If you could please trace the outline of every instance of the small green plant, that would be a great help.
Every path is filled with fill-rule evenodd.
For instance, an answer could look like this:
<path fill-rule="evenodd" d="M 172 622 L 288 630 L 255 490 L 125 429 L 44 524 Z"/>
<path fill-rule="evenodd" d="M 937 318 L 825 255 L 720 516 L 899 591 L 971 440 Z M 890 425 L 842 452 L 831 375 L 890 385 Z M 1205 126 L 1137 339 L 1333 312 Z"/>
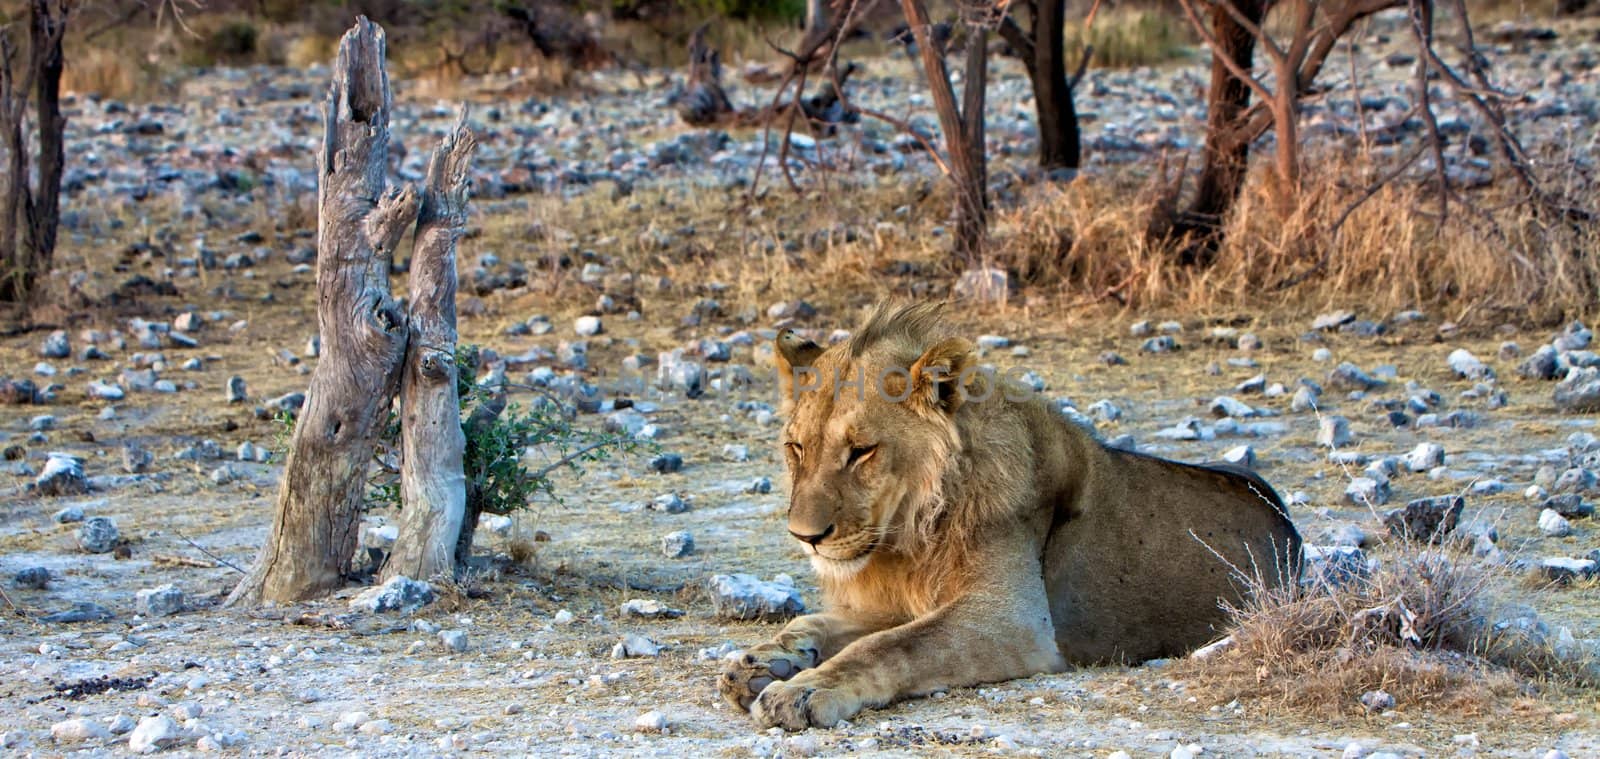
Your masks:
<path fill-rule="evenodd" d="M 606 460 L 615 454 L 635 451 L 639 444 L 631 438 L 575 427 L 570 408 L 551 396 L 541 395 L 525 406 L 506 402 L 502 388 L 476 384 L 479 352 L 477 346 L 460 346 L 456 354 L 458 392 L 465 443 L 463 462 L 467 501 L 467 535 L 483 513 L 506 515 L 524 508 L 540 494 L 558 503 L 562 502 L 552 477 L 564 469 L 581 475 L 584 465 Z M 369 493 L 370 505 L 401 507 L 398 473 L 394 464 L 400 430 L 398 416 L 391 412 L 374 455 L 380 462 Z M 530 468 L 524 454 L 531 449 L 547 453 L 545 464 Z"/>

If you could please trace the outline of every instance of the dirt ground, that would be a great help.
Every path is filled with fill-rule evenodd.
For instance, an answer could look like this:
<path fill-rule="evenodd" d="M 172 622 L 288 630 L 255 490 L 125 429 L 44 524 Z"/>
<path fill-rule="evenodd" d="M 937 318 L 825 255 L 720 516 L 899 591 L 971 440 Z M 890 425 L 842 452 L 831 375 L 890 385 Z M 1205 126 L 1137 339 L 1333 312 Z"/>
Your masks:
<path fill-rule="evenodd" d="M 1220 698 L 1171 677 L 1163 664 L 1089 669 L 949 692 L 865 713 L 848 725 L 794 735 L 760 731 L 715 696 L 719 656 L 774 634 L 778 625 L 716 620 L 705 587 L 712 574 L 791 575 L 811 609 L 820 603 L 809 569 L 784 529 L 785 487 L 775 425 L 739 399 L 619 385 L 623 362 L 713 337 L 734 344 L 731 362 L 707 364 L 713 372 L 765 369 L 741 334 L 762 345 L 768 304 L 806 297 L 820 312 L 800 324 L 820 336 L 849 327 L 884 293 L 932 292 L 916 264 L 932 250 L 918 231 L 939 223 L 926 191 L 885 181 L 854 208 L 810 220 L 803 246 L 758 248 L 751 239 L 807 222 L 808 207 L 779 195 L 733 214 L 733 193 L 639 187 L 637 196 L 484 199 L 461 253 L 464 271 L 488 255 L 531 263 L 571 253 L 574 260 L 517 285 L 462 293 L 462 338 L 508 356 L 558 350 L 611 284 L 588 286 L 575 271 L 587 261 L 636 264 L 632 305 L 604 315 L 605 334 L 587 339 L 589 368 L 575 373 L 613 397 L 651 403 L 659 448 L 685 457 L 681 473 L 652 474 L 641 455 L 619 457 L 558 480 L 563 503 L 535 502 L 502 535 L 481 529 L 477 541 L 490 569 L 412 615 L 351 613 L 355 585 L 320 603 L 250 610 L 219 607 L 264 538 L 282 463 L 282 425 L 255 412 L 262 401 L 306 388 L 304 344 L 316 331 L 313 276 L 289 256 L 309 244 L 308 206 L 174 201 L 149 220 L 107 195 L 71 201 L 90 220 L 64 240 L 63 272 L 87 271 L 85 292 L 103 296 L 128 276 L 169 272 L 193 242 L 160 230 L 205 221 L 212 245 L 234 251 L 240 234 L 264 230 L 272 255 L 243 271 L 200 268 L 173 295 L 147 290 L 58 309 L 45 326 L 0 337 L 0 375 L 63 386 L 49 404 L 0 406 L 0 447 L 15 449 L 0 471 L 0 744 L 19 755 L 126 754 L 130 729 L 142 716 L 171 715 L 182 733 L 171 753 L 397 756 L 461 754 L 728 756 L 816 755 L 1299 756 L 1600 756 L 1597 693 L 1548 678 L 1524 679 L 1522 695 L 1464 709 L 1409 702 L 1372 714 L 1353 701 L 1315 710 Z M 1337 466 L 1316 442 L 1318 415 L 1289 409 L 1297 378 L 1321 381 L 1342 361 L 1390 377 L 1388 387 L 1358 401 L 1330 388 L 1320 412 L 1350 417 L 1357 454 L 1403 455 L 1425 440 L 1443 444 L 1448 459 L 1436 474 L 1397 474 L 1389 508 L 1413 498 L 1469 492 L 1465 521 L 1494 523 L 1509 560 L 1584 556 L 1598 547 L 1593 520 L 1576 520 L 1568 537 L 1541 536 L 1536 505 L 1522 494 L 1541 466 L 1565 461 L 1569 434 L 1596 431 L 1594 416 L 1557 413 L 1548 382 L 1521 378 L 1501 343 L 1517 341 L 1524 356 L 1549 340 L 1555 328 L 1479 314 L 1425 313 L 1414 319 L 1364 311 L 1360 292 L 1335 305 L 1387 327 L 1377 336 L 1310 328 L 1319 305 L 1290 303 L 1264 313 L 1186 314 L 1067 309 L 1049 298 L 953 309 L 951 317 L 972 335 L 999 334 L 1018 347 L 993 350 L 986 360 L 1036 371 L 1050 394 L 1082 408 L 1106 399 L 1123 411 L 1098 429 L 1107 438 L 1129 433 L 1142 450 L 1185 460 L 1212 460 L 1241 443 L 1254 446 L 1260 472 L 1294 503 L 1291 514 L 1310 544 L 1352 524 L 1381 537 L 1377 513 L 1343 495 L 1358 467 Z M 1555 587 L 1514 570 L 1493 588 L 1497 603 L 1532 607 L 1552 633 L 1591 643 L 1600 636 L 1600 602 L 1594 582 Z M 1180 442 L 1156 434 L 1192 416 L 1214 424 L 1208 406 L 1221 394 L 1276 412 L 1281 432 Z M 1393 428 L 1373 399 L 1406 401 L 1410 381 L 1441 394 L 1437 412 L 1472 411 L 1480 422 L 1470 427 Z M 26 489 L 52 450 L 81 455 L 95 492 L 43 498 Z M 116 402 L 89 398 L 89 382 L 118 380 L 159 351 L 176 392 L 132 391 Z M 56 513 L 70 507 L 117 522 L 123 547 L 114 553 L 87 554 Z M 166 322 L 191 311 L 200 317 L 196 348 L 140 349 L 131 319 Z M 1464 347 L 1496 369 L 1507 404 L 1496 408 L 1447 367 L 1446 355 Z M 171 583 L 186 598 L 181 614 L 146 618 L 137 612 L 136 592 Z M 1144 354 L 1131 325 L 1173 319 L 1181 351 Z M 685 613 L 671 620 L 624 619 L 619 606 L 633 598 L 658 600 Z M 657 657 L 613 659 L 612 648 L 628 633 L 662 644 Z M 1234 386 L 1260 373 L 1291 391 L 1279 397 L 1237 394 Z M 56 327 L 68 331 L 73 357 L 41 360 L 40 345 Z M 689 530 L 696 550 L 677 560 L 662 557 L 662 535 Z M 112 618 L 68 623 L 41 617 L 96 603 Z M 155 454 L 148 472 L 126 474 L 122 450 L 132 444 Z M 847 234 L 873 240 L 868 258 L 815 238 Z M 677 493 L 693 507 L 675 515 L 643 507 L 660 494 Z M 225 384 L 235 374 L 247 382 L 249 403 L 226 403 Z M 52 575 L 45 588 L 24 587 L 12 577 L 36 566 Z M 268 463 L 233 461 L 245 442 L 274 452 Z M 181 460 L 174 456 L 210 439 L 223 457 Z M 81 360 L 88 331 L 98 331 L 108 359 Z M 542 335 L 507 329 L 542 313 L 554 328 Z M 721 314 L 686 324 L 706 297 L 722 300 Z M 449 109 L 414 104 L 435 127 L 453 117 Z M 133 245 L 154 238 L 170 244 L 166 261 Z M 721 249 L 770 258 L 740 270 Z M 649 711 L 665 716 L 666 731 L 635 728 Z M 450 650 L 438 632 L 465 631 L 465 650 Z M 777 405 L 771 387 L 757 386 L 748 399 Z M 1235 347 L 1244 332 L 1261 338 L 1254 352 Z M 302 116 L 291 127 L 302 138 L 316 125 Z M 513 371 L 514 378 L 553 361 L 545 357 Z M 770 493 L 747 492 L 760 477 L 772 479 Z M 748 461 L 726 454 L 727 445 L 747 446 Z M 804 279 L 813 265 L 834 279 Z M 584 255 L 587 246 L 629 254 Z M 645 288 L 647 275 L 676 283 Z M 872 218 L 894 218 L 887 233 Z"/>
<path fill-rule="evenodd" d="M 477 585 L 482 598 L 455 598 L 406 617 L 349 615 L 344 602 L 354 588 L 325 603 L 255 612 L 216 608 L 238 574 L 220 563 L 247 565 L 266 528 L 279 464 L 238 464 L 248 475 L 218 487 L 201 467 L 169 459 L 171 451 L 206 437 L 230 451 L 242 441 L 272 446 L 274 425 L 221 402 L 220 381 L 236 371 L 264 396 L 296 387 L 299 376 L 266 360 L 283 339 L 236 334 L 206 340 L 207 368 L 178 399 L 137 393 L 103 421 L 94 402 L 4 409 L 7 442 L 23 440 L 29 415 L 47 410 L 60 418 L 46 445 L 85 454 L 90 475 L 115 471 L 116 445 L 135 439 L 159 454 L 156 467 L 143 481 L 81 498 L 6 497 L 0 567 L 7 579 L 26 566 L 47 566 L 56 577 L 46 590 L 6 589 L 20 610 L 1 619 L 8 735 L 26 734 L 18 750 L 117 752 L 120 741 L 52 744 L 50 725 L 69 718 L 137 717 L 199 703 L 198 731 L 220 736 L 225 751 L 402 755 L 467 751 L 598 755 L 625 754 L 996 753 L 1103 756 L 1114 749 L 1152 756 L 1195 742 L 1214 755 L 1340 755 L 1351 744 L 1408 755 L 1481 754 L 1528 757 L 1554 747 L 1578 757 L 1600 751 L 1592 693 L 1532 682 L 1528 697 L 1474 714 L 1430 711 L 1426 704 L 1401 704 L 1384 716 L 1309 715 L 1262 704 L 1213 703 L 1189 695 L 1157 667 L 1094 669 L 950 693 L 865 714 L 850 726 L 792 737 L 763 733 L 718 701 L 712 689 L 718 646 L 756 643 L 776 626 L 717 622 L 702 587 L 711 574 L 793 575 L 813 607 L 818 600 L 806 566 L 782 529 L 783 487 L 774 425 L 759 427 L 724 400 L 657 396 L 663 449 L 683 454 L 688 465 L 677 475 L 651 475 L 639 457 L 617 459 L 561 484 L 566 504 L 535 504 L 505 537 L 482 532 L 482 546 L 507 555 Z M 1151 434 L 1258 370 L 1284 379 L 1325 374 L 1293 326 L 1259 322 L 1261 369 L 1204 370 L 1239 353 L 1198 339 L 1198 323 L 1181 333 L 1186 349 L 1172 355 L 1140 356 L 1122 324 L 1055 320 L 996 310 L 957 316 L 977 330 L 1003 332 L 1032 355 L 1006 358 L 1040 372 L 1054 392 L 1081 403 L 1109 398 L 1127 411 L 1105 434 L 1131 433 L 1150 450 L 1188 459 L 1214 458 L 1237 441 L 1165 443 Z M 1544 383 L 1508 380 L 1511 404 L 1480 430 L 1384 431 L 1357 419 L 1358 451 L 1403 453 L 1423 438 L 1443 441 L 1453 462 L 1470 462 L 1513 485 L 1504 495 L 1473 499 L 1468 515 L 1506 513 L 1500 544 L 1533 555 L 1584 551 L 1593 543 L 1586 523 L 1566 540 L 1540 539 L 1518 491 L 1543 453 L 1594 420 L 1553 416 Z M 1292 414 L 1286 436 L 1255 441 L 1263 472 L 1281 490 L 1310 496 L 1293 514 L 1312 543 L 1332 524 L 1353 521 L 1379 532 L 1366 510 L 1340 503 L 1346 477 L 1314 448 L 1315 418 Z M 1443 354 L 1457 344 L 1492 357 L 1500 336 L 1439 341 L 1436 323 L 1422 323 L 1375 343 L 1334 335 L 1326 339 L 1338 356 L 1370 367 L 1382 363 L 1447 394 L 1463 387 L 1444 370 Z M 1599 636 L 1593 588 L 1535 588 L 1515 583 L 1506 589 L 1582 639 Z M 72 503 L 118 522 L 132 556 L 88 555 L 75 549 L 72 525 L 55 525 L 51 514 Z M 134 613 L 134 592 L 167 582 L 182 588 L 190 608 L 175 616 L 145 620 Z M 650 349 L 671 347 L 641 326 L 617 320 L 612 348 L 593 348 L 590 360 L 601 366 L 634 337 Z M 55 686 L 103 676 L 152 679 L 142 687 L 67 698 Z M 97 602 L 117 615 L 111 621 L 50 625 L 29 616 Z M 657 599 L 687 614 L 659 622 L 622 619 L 618 607 L 629 598 Z M 627 633 L 643 634 L 666 647 L 658 658 L 613 660 L 609 650 Z M 1396 481 L 1397 499 L 1458 491 L 1461 483 L 1414 476 Z M 691 531 L 697 548 L 688 559 L 662 559 L 659 538 L 674 529 Z M 693 504 L 686 514 L 664 514 L 641 505 L 664 492 L 677 492 Z M 5 343 L 6 365 L 25 363 L 38 340 L 32 335 Z M 667 735 L 634 731 L 635 718 L 653 709 L 667 715 Z M 309 334 L 310 319 L 266 318 L 276 336 Z M 437 629 L 466 630 L 466 652 L 444 651 Z M 361 731 L 337 727 L 351 711 L 387 722 Z M 1131 366 L 1106 367 L 1095 360 L 1107 348 L 1133 357 Z M 772 494 L 746 494 L 745 485 L 758 476 L 776 480 Z M 749 446 L 748 462 L 724 461 L 726 444 Z"/>

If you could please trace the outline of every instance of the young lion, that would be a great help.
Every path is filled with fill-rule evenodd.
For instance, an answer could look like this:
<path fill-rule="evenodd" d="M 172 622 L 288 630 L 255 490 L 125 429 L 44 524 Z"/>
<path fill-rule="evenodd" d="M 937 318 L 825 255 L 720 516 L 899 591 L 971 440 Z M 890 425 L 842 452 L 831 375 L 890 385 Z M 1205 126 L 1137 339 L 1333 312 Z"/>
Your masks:
<path fill-rule="evenodd" d="M 937 306 L 879 307 L 851 339 L 825 350 L 787 330 L 777 337 L 776 358 L 785 396 L 783 442 L 792 484 L 787 530 L 804 546 L 822 586 L 826 612 L 793 619 L 776 638 L 733 658 L 717 683 L 722 694 L 762 725 L 794 730 L 832 725 L 865 709 L 933 691 L 1062 670 L 1066 665 L 1179 656 L 1215 637 L 1224 618 L 1220 602 L 1241 600 L 1243 571 L 1273 584 L 1294 581 L 1301 561 L 1300 539 L 1278 495 L 1263 480 L 1243 470 L 1184 464 L 1107 448 L 1045 400 L 977 369 L 975 347 L 940 324 Z"/>

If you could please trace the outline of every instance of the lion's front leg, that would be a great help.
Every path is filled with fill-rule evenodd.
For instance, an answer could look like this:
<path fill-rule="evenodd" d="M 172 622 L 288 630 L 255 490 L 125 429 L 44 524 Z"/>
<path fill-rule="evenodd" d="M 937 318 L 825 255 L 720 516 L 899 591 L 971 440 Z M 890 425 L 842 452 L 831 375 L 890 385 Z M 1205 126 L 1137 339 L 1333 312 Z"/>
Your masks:
<path fill-rule="evenodd" d="M 1006 680 L 1062 669 L 1063 660 L 1056 643 L 1040 573 L 1031 571 L 989 581 L 931 614 L 908 623 L 861 638 L 816 668 L 805 670 L 786 680 L 773 681 L 757 695 L 750 712 L 762 727 L 779 726 L 789 730 L 831 726 L 868 708 L 880 707 L 898 699 L 945 689 Z"/>
<path fill-rule="evenodd" d="M 861 636 L 878 628 L 859 620 L 835 614 L 814 614 L 793 619 L 774 640 L 750 648 L 731 657 L 718 681 L 718 689 L 727 701 L 742 710 L 748 710 L 757 696 L 773 683 L 790 679 L 802 671 L 815 667 Z"/>

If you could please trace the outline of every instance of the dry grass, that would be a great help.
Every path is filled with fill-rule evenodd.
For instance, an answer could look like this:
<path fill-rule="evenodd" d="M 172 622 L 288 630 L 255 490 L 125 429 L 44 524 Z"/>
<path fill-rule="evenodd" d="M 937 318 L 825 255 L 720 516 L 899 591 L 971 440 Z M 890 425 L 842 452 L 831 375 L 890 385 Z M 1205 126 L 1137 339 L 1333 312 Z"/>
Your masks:
<path fill-rule="evenodd" d="M 1593 666 L 1583 655 L 1559 650 L 1542 635 L 1523 635 L 1514 627 L 1496 630 L 1495 588 L 1501 587 L 1504 573 L 1452 547 L 1391 540 L 1378 566 L 1367 574 L 1336 583 L 1321 581 L 1273 589 L 1259 577 L 1245 578 L 1252 591 L 1246 603 L 1229 609 L 1231 646 L 1202 660 L 1189 659 L 1176 666 L 1179 674 L 1218 702 L 1245 698 L 1267 707 L 1314 713 L 1329 717 L 1364 713 L 1359 697 L 1369 691 L 1382 690 L 1394 697 L 1398 708 L 1428 707 L 1467 716 L 1486 715 L 1536 691 L 1541 684 L 1587 682 L 1593 677 Z"/>
<path fill-rule="evenodd" d="M 1120 68 L 1156 65 L 1180 58 L 1191 52 L 1195 44 L 1194 36 L 1183 17 L 1169 10 L 1116 5 L 1100 11 L 1087 33 L 1080 25 L 1070 21 L 1065 44 L 1067 61 L 1074 62 L 1078 60 L 1086 43 L 1093 46 L 1091 65 L 1101 68 Z"/>
<path fill-rule="evenodd" d="M 1542 322 L 1591 307 L 1594 283 L 1600 280 L 1600 261 L 1592 254 L 1600 240 L 1594 225 L 1575 226 L 1537 217 L 1516 200 L 1509 178 L 1474 196 L 1475 209 L 1452 205 L 1448 223 L 1440 225 L 1431 191 L 1415 183 L 1396 182 L 1378 191 L 1336 227 L 1336 221 L 1358 198 L 1370 170 L 1325 159 L 1313 172 L 1299 202 L 1284 219 L 1274 204 L 1267 170 L 1257 171 L 1227 224 L 1226 239 L 1212 267 L 1195 270 L 1174 265 L 1175 251 L 1152 243 L 1144 233 L 1154 204 L 1150 192 L 1141 197 L 1124 181 L 1087 176 L 1064 188 L 1042 188 L 1018 207 L 999 213 L 996 226 L 997 260 L 1032 284 L 1058 287 L 1067 297 L 1108 299 L 1136 308 L 1173 306 L 1194 309 L 1264 306 L 1285 302 L 1333 303 L 1359 291 L 1371 308 L 1421 308 L 1449 304 L 1461 313 L 1513 311 Z M 1578 198 L 1582 177 L 1563 177 Z"/>

